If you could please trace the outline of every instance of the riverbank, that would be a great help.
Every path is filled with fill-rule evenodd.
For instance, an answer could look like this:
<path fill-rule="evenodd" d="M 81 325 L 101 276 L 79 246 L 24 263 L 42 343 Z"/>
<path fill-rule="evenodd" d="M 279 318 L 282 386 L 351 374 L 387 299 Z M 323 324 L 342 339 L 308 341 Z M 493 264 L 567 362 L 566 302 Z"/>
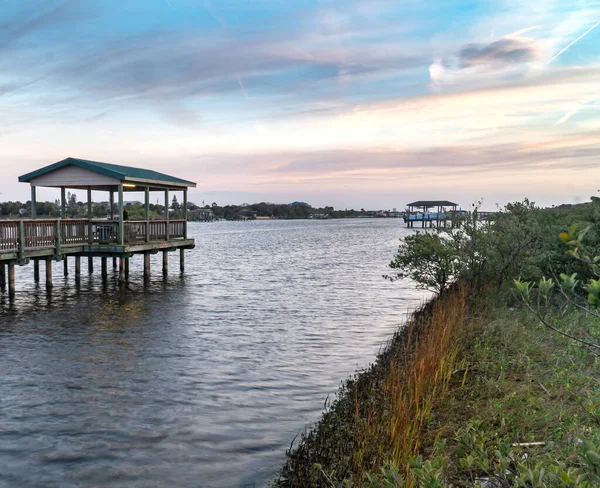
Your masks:
<path fill-rule="evenodd" d="M 598 452 L 600 440 L 600 392 L 596 357 L 579 344 L 549 331 L 515 302 L 500 301 L 493 290 L 479 295 L 476 301 L 467 298 L 465 290 L 454 289 L 446 298 L 433 300 L 417 312 L 406 328 L 397 333 L 371 368 L 347 382 L 315 428 L 305 435 L 291 453 L 277 485 L 298 487 L 345 486 L 399 487 L 408 486 L 477 486 L 477 480 L 496 478 L 511 482 L 520 477 L 543 478 L 548 484 L 526 484 L 521 486 L 597 486 L 582 484 L 598 466 L 586 457 L 586 451 Z M 583 313 L 570 311 L 568 321 L 577 321 L 579 326 L 597 328 L 597 324 Z M 572 480 L 562 485 L 547 481 L 562 477 Z M 510 483 L 486 486 L 518 486 Z M 503 474 L 510 467 L 510 474 Z"/>
<path fill-rule="evenodd" d="M 466 486 L 507 487 L 600 487 L 600 378 L 596 378 L 600 348 L 599 273 L 600 251 L 596 229 L 600 218 L 600 207 L 596 201 L 576 209 L 541 210 L 526 201 L 508 206 L 490 226 L 467 225 L 458 233 L 404 240 L 393 264 L 408 265 L 409 274 L 416 283 L 444 292 L 426 304 L 400 329 L 370 368 L 347 381 L 315 427 L 304 434 L 297 445 L 288 452 L 288 461 L 281 472 L 278 487 L 435 487 Z M 452 275 L 462 286 L 444 287 Z M 430 240 L 436 244 L 432 253 Z"/>

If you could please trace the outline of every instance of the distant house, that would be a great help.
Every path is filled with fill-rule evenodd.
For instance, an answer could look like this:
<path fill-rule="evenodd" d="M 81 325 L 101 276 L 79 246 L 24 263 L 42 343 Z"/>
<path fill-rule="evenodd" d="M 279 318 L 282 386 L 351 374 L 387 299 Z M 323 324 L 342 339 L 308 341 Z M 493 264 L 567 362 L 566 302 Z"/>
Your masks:
<path fill-rule="evenodd" d="M 210 221 L 215 220 L 215 216 L 213 211 L 210 209 L 199 208 L 201 209 L 196 209 L 189 212 L 199 217 L 198 218 L 198 220 L 203 221 Z"/>

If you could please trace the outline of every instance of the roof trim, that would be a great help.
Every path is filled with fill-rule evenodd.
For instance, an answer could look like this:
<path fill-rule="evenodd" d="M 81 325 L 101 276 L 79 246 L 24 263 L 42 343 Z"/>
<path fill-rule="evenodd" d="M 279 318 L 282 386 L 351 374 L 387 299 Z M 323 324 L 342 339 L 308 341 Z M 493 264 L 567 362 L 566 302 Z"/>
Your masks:
<path fill-rule="evenodd" d="M 440 201 L 436 201 L 434 200 L 430 201 L 424 200 L 426 201 L 418 201 L 406 204 L 407 206 L 416 207 L 421 207 L 428 206 L 426 207 L 443 206 L 458 206 L 458 204 L 456 203 L 445 200 Z"/>
<path fill-rule="evenodd" d="M 32 179 L 62 168 L 70 165 L 78 167 L 123 181 L 136 181 L 141 183 L 158 184 L 165 186 L 188 187 L 196 187 L 196 183 L 154 171 L 133 167 L 116 165 L 108 163 L 80 159 L 70 157 L 26 174 L 19 177 L 19 182 L 30 182 Z M 134 176 L 140 173 L 147 173 L 144 177 Z"/>

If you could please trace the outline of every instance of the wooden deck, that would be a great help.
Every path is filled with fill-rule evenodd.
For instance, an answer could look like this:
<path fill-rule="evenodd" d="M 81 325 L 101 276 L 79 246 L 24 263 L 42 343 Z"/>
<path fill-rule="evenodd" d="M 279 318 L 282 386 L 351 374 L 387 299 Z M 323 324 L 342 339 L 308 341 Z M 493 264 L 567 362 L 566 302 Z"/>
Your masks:
<path fill-rule="evenodd" d="M 150 255 L 163 250 L 163 274 L 166 274 L 168 264 L 167 253 L 180 249 L 180 267 L 182 272 L 184 267 L 184 250 L 194 248 L 195 240 L 187 238 L 187 221 L 181 220 L 124 221 L 121 233 L 118 221 L 86 219 L 36 219 L 32 220 L 8 220 L 0 221 L 0 290 L 4 290 L 6 286 L 6 267 L 8 267 L 8 277 L 9 293 L 14 296 L 14 265 L 22 266 L 34 261 L 34 279 L 39 281 L 39 260 L 46 261 L 46 285 L 52 286 L 51 261 L 65 261 L 65 271 L 67 257 L 76 257 L 76 276 L 80 275 L 80 257 L 88 257 L 89 272 L 93 272 L 93 257 L 102 258 L 102 277 L 106 278 L 107 258 L 120 258 L 120 280 L 124 282 L 128 279 L 129 258 L 135 254 L 144 254 L 144 277 L 150 277 Z"/>
<path fill-rule="evenodd" d="M 460 226 L 465 220 L 474 218 L 474 213 L 460 210 L 455 211 L 437 212 L 416 212 L 405 215 L 404 220 L 408 228 L 413 228 L 416 221 L 420 222 L 422 228 L 429 227 L 444 227 L 448 226 L 453 227 Z M 490 221 L 495 220 L 496 212 L 477 212 L 476 217 L 477 221 Z"/>

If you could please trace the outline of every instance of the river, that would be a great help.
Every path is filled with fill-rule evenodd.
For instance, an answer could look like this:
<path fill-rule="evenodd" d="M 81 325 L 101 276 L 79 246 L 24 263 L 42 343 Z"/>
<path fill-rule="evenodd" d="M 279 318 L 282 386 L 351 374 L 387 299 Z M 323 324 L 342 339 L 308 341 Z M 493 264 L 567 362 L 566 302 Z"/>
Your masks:
<path fill-rule="evenodd" d="M 401 237 L 408 232 L 400 219 L 351 219 L 323 221 L 274 221 L 193 223 L 188 227 L 197 247 L 186 254 L 186 274 L 179 275 L 178 254 L 171 254 L 170 275 L 163 281 L 160 265 L 161 255 L 152 256 L 153 279 L 144 286 L 141 256 L 132 257 L 129 285 L 120 288 L 109 261 L 109 283 L 101 283 L 98 260 L 94 274 L 87 275 L 87 262 L 82 260 L 82 279 L 76 284 L 73 271 L 64 279 L 61 263 L 55 263 L 53 290 L 33 284 L 33 265 L 16 269 L 17 296 L 11 304 L 5 292 L 0 298 L 0 487 L 218 487 L 263 486 L 285 461 L 285 451 L 296 434 L 319 418 L 326 397 L 335 393 L 341 381 L 357 370 L 366 367 L 407 314 L 426 296 L 406 283 L 391 283 L 381 279 Z"/>

